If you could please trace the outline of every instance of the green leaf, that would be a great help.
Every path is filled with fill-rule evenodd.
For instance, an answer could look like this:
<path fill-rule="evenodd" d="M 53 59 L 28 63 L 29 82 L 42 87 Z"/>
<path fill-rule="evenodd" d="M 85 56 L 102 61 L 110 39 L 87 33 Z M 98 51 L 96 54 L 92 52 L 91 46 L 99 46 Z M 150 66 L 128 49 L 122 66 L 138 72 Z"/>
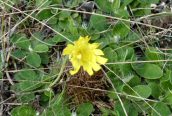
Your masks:
<path fill-rule="evenodd" d="M 69 21 L 68 25 L 68 29 L 69 29 L 71 34 L 78 34 L 77 27 L 73 19 L 71 17 L 69 18 L 68 19 L 68 23 Z"/>
<path fill-rule="evenodd" d="M 27 54 L 27 52 L 23 50 L 17 49 L 10 54 L 15 58 L 20 58 L 18 59 L 24 58 Z"/>
<path fill-rule="evenodd" d="M 116 112 L 115 114 L 115 111 L 102 107 L 100 109 L 102 113 L 102 116 L 115 116 Z"/>
<path fill-rule="evenodd" d="M 169 81 L 172 85 L 172 71 L 168 69 L 166 69 L 164 75 L 161 79 L 160 81 L 162 82 L 165 81 Z"/>
<path fill-rule="evenodd" d="M 152 60 L 150 61 L 159 60 L 163 60 L 164 55 L 163 57 L 162 53 L 159 53 L 161 52 L 156 49 L 152 47 L 148 47 L 150 48 L 148 50 L 147 48 L 145 52 L 146 60 Z M 154 62 L 157 64 L 159 64 L 159 66 L 163 66 L 163 62 L 156 62 L 158 63 Z"/>
<path fill-rule="evenodd" d="M 28 49 L 31 44 L 30 40 L 26 37 L 27 36 L 23 34 L 19 35 L 17 34 L 13 36 L 11 40 L 12 44 L 13 43 L 18 47 L 23 49 L 28 50 Z"/>
<path fill-rule="evenodd" d="M 48 64 L 49 62 L 49 55 L 46 53 L 41 53 L 43 54 L 39 54 L 41 58 L 41 63 L 44 64 Z"/>
<path fill-rule="evenodd" d="M 117 61 L 117 54 L 112 48 L 108 47 L 103 50 L 106 58 L 108 59 L 108 62 L 112 62 L 110 63 L 115 62 Z M 112 54 L 113 54 L 113 55 L 112 56 Z"/>
<path fill-rule="evenodd" d="M 152 116 L 169 116 L 171 113 L 169 107 L 165 104 L 161 102 L 158 102 L 158 104 L 157 102 L 153 108 L 160 114 L 158 114 L 154 111 L 152 109 Z"/>
<path fill-rule="evenodd" d="M 108 62 L 112 63 L 117 61 L 117 54 L 112 48 L 108 47 L 104 49 L 105 58 L 109 59 L 108 60 Z M 118 65 L 113 65 L 113 63 L 111 66 L 111 64 L 107 66 L 112 69 L 117 69 L 117 67 L 116 66 Z M 113 55 L 112 56 L 112 54 L 113 54 Z"/>
<path fill-rule="evenodd" d="M 90 115 L 94 110 L 93 105 L 90 103 L 84 103 L 80 105 L 79 105 L 77 109 L 77 112 L 78 116 L 90 116 Z"/>
<path fill-rule="evenodd" d="M 37 16 L 38 19 L 40 20 L 44 20 L 49 18 L 53 16 L 53 14 L 52 14 L 50 9 L 47 9 L 40 11 L 38 15 Z"/>
<path fill-rule="evenodd" d="M 57 35 L 55 35 L 52 39 L 51 37 L 52 41 L 52 42 L 56 43 L 64 41 L 64 40 L 61 36 Z"/>
<path fill-rule="evenodd" d="M 154 64 L 146 63 L 144 64 L 133 64 L 133 68 L 140 76 L 145 78 L 148 79 L 157 79 L 163 76 L 163 72 L 159 66 Z"/>
<path fill-rule="evenodd" d="M 163 102 L 169 105 L 172 105 L 172 92 L 171 91 L 169 92 L 167 91 L 165 96 L 163 100 Z"/>
<path fill-rule="evenodd" d="M 154 82 L 151 82 L 147 85 L 150 87 L 152 91 L 151 95 L 155 98 L 158 99 L 161 94 L 161 90 L 159 84 Z"/>
<path fill-rule="evenodd" d="M 133 86 L 133 90 L 138 93 L 141 97 L 146 98 L 148 98 L 151 94 L 151 88 L 149 86 L 145 85 L 138 85 L 134 87 Z"/>
<path fill-rule="evenodd" d="M 34 0 L 36 1 L 35 6 L 36 4 L 36 7 L 43 8 L 48 7 L 51 2 L 51 0 L 47 1 L 43 0 Z M 42 7 L 40 7 L 40 6 L 41 6 Z"/>
<path fill-rule="evenodd" d="M 131 87 L 134 86 L 139 85 L 141 82 L 141 80 L 138 76 L 134 75 L 134 76 L 128 83 Z"/>
<path fill-rule="evenodd" d="M 60 11 L 59 16 L 59 20 L 64 20 L 69 17 L 70 17 L 70 15 L 71 13 L 67 11 Z M 66 21 L 67 21 L 67 20 L 66 19 Z M 67 24 L 68 24 L 68 23 L 67 22 Z"/>
<path fill-rule="evenodd" d="M 29 91 L 39 87 L 40 86 L 40 82 L 39 82 L 41 78 L 39 78 L 41 77 L 34 72 L 34 71 L 27 69 L 23 69 L 22 71 L 18 72 L 15 74 L 14 79 L 18 81 L 20 83 L 17 83 L 12 86 L 13 89 L 18 92 L 23 91 Z"/>
<path fill-rule="evenodd" d="M 152 3 L 158 3 L 160 1 L 158 0 L 138 0 L 138 2 L 143 3 L 151 4 Z"/>
<path fill-rule="evenodd" d="M 106 24 L 107 22 L 105 17 L 94 15 L 92 15 L 90 21 L 90 29 L 91 27 L 98 31 L 102 31 L 106 29 Z"/>
<path fill-rule="evenodd" d="M 164 91 L 169 90 L 171 90 L 172 89 L 172 85 L 169 80 L 165 81 L 161 81 L 160 83 L 160 86 Z"/>
<path fill-rule="evenodd" d="M 111 41 L 111 43 L 113 42 L 108 39 L 110 38 L 100 38 L 98 39 L 94 42 L 99 43 L 102 45 L 99 47 L 103 48 L 109 45 Z"/>
<path fill-rule="evenodd" d="M 122 106 L 121 105 L 121 104 L 118 100 L 115 104 L 114 111 L 115 109 L 116 114 L 121 114 L 118 116 L 125 116 L 125 114 Z M 129 111 L 129 107 L 130 107 L 129 101 L 123 101 L 124 107 L 124 108 L 128 114 Z M 114 115 L 117 116 L 119 115 Z"/>
<path fill-rule="evenodd" d="M 36 112 L 31 106 L 23 105 L 21 106 L 15 107 L 11 112 L 12 116 L 36 116 Z"/>
<path fill-rule="evenodd" d="M 34 53 L 30 53 L 26 58 L 27 63 L 31 65 L 31 66 L 38 67 L 41 65 L 41 60 L 40 56 L 36 53 L 32 52 Z"/>
<path fill-rule="evenodd" d="M 114 0 L 113 3 L 113 8 L 115 9 L 119 9 L 120 7 L 120 0 Z"/>
<path fill-rule="evenodd" d="M 47 45 L 43 44 L 39 44 L 35 46 L 33 50 L 36 52 L 40 53 L 47 52 L 48 52 L 49 49 Z"/>
<path fill-rule="evenodd" d="M 36 73 L 32 70 L 27 69 L 23 69 L 23 70 L 16 73 L 15 76 L 15 80 L 19 81 L 22 80 L 33 80 L 37 79 L 37 77 Z"/>
<path fill-rule="evenodd" d="M 113 5 L 114 2 L 111 0 L 95 0 L 95 1 L 101 9 L 102 11 L 107 12 L 109 13 L 113 11 L 114 8 Z M 114 0 L 114 1 L 115 1 L 116 0 Z"/>
<path fill-rule="evenodd" d="M 131 3 L 133 0 L 121 0 L 121 1 L 123 4 L 125 6 Z"/>
<path fill-rule="evenodd" d="M 113 30 L 113 34 L 117 36 L 120 36 L 120 38 L 123 38 L 127 36 L 130 31 L 130 24 L 128 22 L 124 22 L 120 21 L 114 26 Z"/>
<path fill-rule="evenodd" d="M 4 78 L 3 77 L 3 73 L 1 71 L 0 73 L 0 79 Z"/>
<path fill-rule="evenodd" d="M 29 94 L 17 95 L 17 98 L 21 101 L 19 102 L 27 103 L 32 101 L 35 100 L 35 94 L 33 93 L 27 93 Z"/>
<path fill-rule="evenodd" d="M 135 107 L 133 107 L 132 103 L 131 106 L 130 105 L 128 116 L 138 116 L 139 112 L 137 111 Z"/>
<path fill-rule="evenodd" d="M 152 47 L 149 47 L 149 49 L 146 49 L 145 53 L 147 61 L 148 60 L 162 60 L 162 57 L 160 55 L 160 51 L 159 51 L 156 49 Z"/>

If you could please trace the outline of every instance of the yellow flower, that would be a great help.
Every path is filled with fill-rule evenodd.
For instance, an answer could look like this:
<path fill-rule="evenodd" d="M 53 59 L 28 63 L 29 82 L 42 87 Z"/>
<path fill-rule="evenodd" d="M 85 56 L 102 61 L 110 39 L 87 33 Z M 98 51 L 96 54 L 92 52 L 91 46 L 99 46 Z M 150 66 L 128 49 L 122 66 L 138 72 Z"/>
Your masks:
<path fill-rule="evenodd" d="M 90 39 L 87 35 L 86 37 L 80 37 L 79 40 L 75 41 L 73 46 L 71 43 L 70 45 L 69 43 L 65 49 L 64 48 L 63 55 L 69 55 L 69 59 L 73 66 L 74 70 L 72 70 L 69 72 L 73 75 L 77 73 L 79 71 L 80 67 L 83 67 L 84 71 L 88 72 L 89 75 L 93 75 L 93 70 L 96 71 L 100 70 L 101 68 L 100 64 L 105 64 L 107 61 L 107 59 L 100 56 L 104 55 L 103 51 L 99 49 L 98 50 L 99 45 L 98 43 L 94 43 L 92 44 L 88 43 Z"/>

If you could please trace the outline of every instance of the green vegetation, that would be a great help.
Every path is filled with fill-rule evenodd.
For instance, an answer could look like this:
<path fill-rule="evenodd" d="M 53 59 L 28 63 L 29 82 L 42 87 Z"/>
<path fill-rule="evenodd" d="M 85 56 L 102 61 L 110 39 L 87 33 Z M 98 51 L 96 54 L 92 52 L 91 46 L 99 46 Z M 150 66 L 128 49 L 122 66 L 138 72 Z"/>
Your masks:
<path fill-rule="evenodd" d="M 88 116 L 92 115 L 109 116 L 168 116 L 172 113 L 172 51 L 171 33 L 172 34 L 171 26 L 172 22 L 171 12 L 169 2 L 161 9 L 155 8 L 151 8 L 151 4 L 161 3 L 161 0 L 96 0 L 89 2 L 85 0 L 0 0 L 0 71 L 0 115 L 5 116 L 11 115 L 14 116 L 69 116 L 77 114 L 77 116 Z M 81 36 L 87 36 L 91 37 L 90 43 L 100 43 L 99 47 L 104 53 L 104 57 L 108 59 L 107 63 L 103 65 L 101 70 L 90 76 L 82 69 L 74 76 L 69 73 L 72 67 L 68 57 L 61 55 L 67 44 L 71 44 Z"/>

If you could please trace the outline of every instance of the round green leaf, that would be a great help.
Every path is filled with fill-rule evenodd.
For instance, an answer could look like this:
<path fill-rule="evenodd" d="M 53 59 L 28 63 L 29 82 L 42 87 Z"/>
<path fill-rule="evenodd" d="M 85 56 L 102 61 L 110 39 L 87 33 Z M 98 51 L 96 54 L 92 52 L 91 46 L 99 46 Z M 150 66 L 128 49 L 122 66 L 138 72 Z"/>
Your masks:
<path fill-rule="evenodd" d="M 138 76 L 134 75 L 134 77 L 127 83 L 131 86 L 135 86 L 140 84 L 141 82 L 141 80 Z"/>
<path fill-rule="evenodd" d="M 31 80 L 30 81 L 38 80 L 38 77 L 36 73 L 32 70 L 27 69 L 23 69 L 23 70 L 16 73 L 14 77 L 16 81 L 17 79 L 17 81 L 24 80 L 29 80 L 27 81 Z"/>
<path fill-rule="evenodd" d="M 39 54 L 41 58 L 41 63 L 44 64 L 48 64 L 49 62 L 49 55 L 46 53 L 41 53 L 43 54 Z"/>
<path fill-rule="evenodd" d="M 108 58 L 108 62 L 113 62 L 117 61 L 117 54 L 112 48 L 108 47 L 107 47 L 104 49 L 105 57 Z M 112 54 L 113 54 L 113 55 L 112 56 Z"/>
<path fill-rule="evenodd" d="M 148 60 L 162 60 L 163 57 L 160 56 L 160 52 L 156 49 L 152 47 L 151 49 L 151 46 L 148 50 L 147 48 L 145 52 L 146 58 Z"/>
<path fill-rule="evenodd" d="M 24 58 L 27 54 L 27 52 L 23 50 L 19 49 L 18 49 L 14 51 L 13 51 L 11 55 L 15 58 L 19 58 L 20 59 Z"/>
<path fill-rule="evenodd" d="M 161 77 L 162 75 L 163 77 L 163 72 L 159 66 L 154 64 L 147 63 L 145 64 L 141 64 L 133 65 L 134 70 L 142 77 L 146 78 L 147 79 L 157 79 Z"/>
<path fill-rule="evenodd" d="M 151 94 L 153 97 L 158 99 L 161 94 L 160 86 L 156 83 L 154 82 L 149 83 L 148 85 L 152 90 L 152 94 Z"/>
<path fill-rule="evenodd" d="M 41 63 L 41 59 L 39 55 L 38 54 L 33 52 L 34 53 L 29 54 L 26 58 L 27 63 L 31 65 L 31 66 L 38 67 L 39 67 Z"/>
<path fill-rule="evenodd" d="M 90 21 L 90 27 L 91 27 L 98 31 L 102 31 L 106 29 L 106 24 L 107 22 L 105 17 L 98 16 L 94 15 L 92 15 Z"/>
<path fill-rule="evenodd" d="M 154 109 L 159 113 L 157 114 L 153 109 L 152 111 L 152 115 L 150 116 L 169 116 L 171 113 L 169 107 L 165 104 L 161 102 L 155 104 Z"/>
<path fill-rule="evenodd" d="M 11 40 L 11 42 L 15 44 L 18 48 L 27 49 L 28 51 L 28 49 L 31 44 L 30 40 L 25 36 L 27 35 L 24 35 L 20 34 L 22 35 L 14 35 Z"/>
<path fill-rule="evenodd" d="M 89 116 L 91 113 L 92 112 L 94 111 L 93 105 L 90 103 L 84 103 L 80 105 L 79 104 L 77 111 L 78 116 Z"/>
<path fill-rule="evenodd" d="M 151 88 L 149 86 L 145 85 L 137 85 L 139 86 L 135 86 L 133 89 L 134 91 L 138 93 L 141 97 L 146 98 L 148 98 L 151 94 Z"/>
<path fill-rule="evenodd" d="M 39 44 L 35 46 L 34 51 L 39 53 L 48 52 L 49 49 L 47 45 L 43 44 Z"/>
<path fill-rule="evenodd" d="M 39 82 L 41 78 L 41 76 L 40 76 L 32 70 L 27 69 L 23 69 L 23 70 L 16 73 L 14 77 L 14 79 L 18 81 L 18 83 L 17 83 L 12 86 L 13 90 L 18 91 L 29 91 L 39 87 L 40 86 L 40 82 Z"/>
<path fill-rule="evenodd" d="M 113 34 L 121 37 L 122 38 L 126 37 L 129 33 L 130 31 L 130 24 L 127 22 L 128 23 L 124 22 L 120 22 L 122 21 L 118 22 L 114 27 L 113 30 Z"/>
<path fill-rule="evenodd" d="M 159 86 L 165 91 L 167 90 L 171 90 L 172 88 L 172 83 L 171 85 L 170 81 L 166 80 L 168 81 L 161 81 Z"/>
<path fill-rule="evenodd" d="M 24 105 L 16 107 L 12 110 L 12 113 L 11 111 L 12 116 L 36 116 L 36 111 L 30 106 L 22 106 Z"/>
<path fill-rule="evenodd" d="M 170 105 L 172 105 L 172 93 L 171 92 L 167 92 L 165 98 L 163 100 L 164 102 Z"/>

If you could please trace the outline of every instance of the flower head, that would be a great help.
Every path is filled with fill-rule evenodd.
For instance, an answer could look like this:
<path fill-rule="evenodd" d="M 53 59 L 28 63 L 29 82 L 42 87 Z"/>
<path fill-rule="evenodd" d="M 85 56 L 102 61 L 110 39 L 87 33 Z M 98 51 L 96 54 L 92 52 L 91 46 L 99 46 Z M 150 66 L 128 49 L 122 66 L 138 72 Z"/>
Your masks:
<path fill-rule="evenodd" d="M 69 43 L 65 49 L 64 48 L 63 55 L 69 55 L 69 59 L 73 66 L 74 70 L 72 70 L 69 72 L 73 75 L 77 73 L 82 66 L 85 72 L 86 71 L 89 75 L 93 75 L 93 70 L 96 71 L 100 70 L 101 68 L 101 66 L 99 65 L 105 64 L 107 61 L 107 59 L 101 56 L 104 55 L 104 54 L 102 50 L 98 49 L 99 45 L 100 44 L 96 43 L 90 44 L 89 42 L 90 38 L 88 36 L 84 37 L 80 37 L 79 40 L 75 41 L 73 45 Z"/>

